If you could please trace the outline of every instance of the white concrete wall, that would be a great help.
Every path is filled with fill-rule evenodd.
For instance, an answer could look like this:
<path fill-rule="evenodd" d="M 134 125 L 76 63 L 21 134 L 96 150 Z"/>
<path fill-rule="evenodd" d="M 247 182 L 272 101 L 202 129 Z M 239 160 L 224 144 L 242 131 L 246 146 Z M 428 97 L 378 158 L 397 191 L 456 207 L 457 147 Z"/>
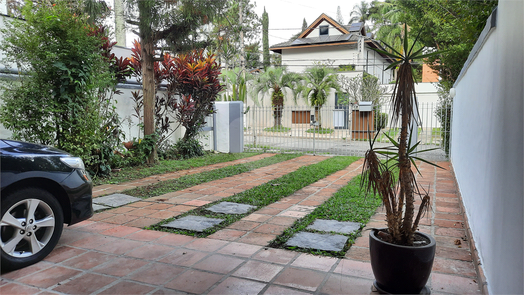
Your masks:
<path fill-rule="evenodd" d="M 290 71 L 297 72 L 304 72 L 306 68 L 312 66 L 317 62 L 324 62 L 331 61 L 335 66 L 342 65 L 358 64 L 358 53 L 357 49 L 349 46 L 340 45 L 338 46 L 325 46 L 302 48 L 282 49 L 282 65 L 285 65 Z"/>
<path fill-rule="evenodd" d="M 335 46 L 323 46 L 303 48 L 282 49 L 282 65 L 287 66 L 290 71 L 297 72 L 304 72 L 306 68 L 312 66 L 316 63 L 321 62 L 331 62 L 334 66 L 343 65 L 356 65 L 356 71 L 365 71 L 372 75 L 376 76 L 382 84 L 386 84 L 393 80 L 393 74 L 392 70 L 384 71 L 389 64 L 385 59 L 373 50 L 366 48 L 364 53 L 359 57 L 359 52 L 355 45 L 339 45 Z"/>
<path fill-rule="evenodd" d="M 5 0 L 0 0 L 0 14 L 7 14 L 7 1 Z"/>
<path fill-rule="evenodd" d="M 491 31 L 481 49 L 471 55 L 472 62 L 455 85 L 456 92 L 453 111 L 451 150 L 451 159 L 473 236 L 488 283 L 487 287 L 490 294 L 524 294 L 523 277 L 524 248 L 523 241 L 523 151 L 523 75 L 524 55 L 523 24 L 524 2 L 520 0 L 499 1 L 497 24 Z"/>
<path fill-rule="evenodd" d="M 385 70 L 390 64 L 379 54 L 377 52 L 366 47 L 364 54 L 357 64 L 362 66 L 357 68 L 357 69 L 366 71 L 369 74 L 376 76 L 379 80 L 381 84 L 387 84 L 393 80 L 393 70 L 389 70 L 385 71 Z"/>
<path fill-rule="evenodd" d="M 415 90 L 419 106 L 419 115 L 422 125 L 419 126 L 425 131 L 429 132 L 431 128 L 437 128 L 441 127 L 436 115 L 435 111 L 438 105 L 438 90 L 435 83 L 419 83 L 415 85 Z M 382 96 L 385 102 L 381 110 L 384 113 L 388 114 L 388 118 L 390 121 L 388 127 L 394 127 L 390 120 L 392 119 L 391 112 L 391 97 L 394 86 L 393 84 L 382 85 L 388 88 L 388 93 Z M 399 121 L 396 125 L 400 126 Z"/>

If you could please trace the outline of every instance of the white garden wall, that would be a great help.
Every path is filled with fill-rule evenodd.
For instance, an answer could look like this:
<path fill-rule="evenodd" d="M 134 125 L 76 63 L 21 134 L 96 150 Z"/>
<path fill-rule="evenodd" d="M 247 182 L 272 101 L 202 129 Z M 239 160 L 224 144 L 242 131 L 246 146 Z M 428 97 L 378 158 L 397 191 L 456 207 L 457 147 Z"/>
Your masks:
<path fill-rule="evenodd" d="M 523 27 L 524 2 L 520 0 L 500 0 L 497 12 L 489 19 L 484 33 L 473 50 L 455 86 L 456 92 L 453 111 L 451 150 L 451 159 L 469 223 L 487 281 L 489 294 L 523 294 L 523 262 L 524 258 L 523 231 L 523 107 L 523 80 L 524 54 Z"/>

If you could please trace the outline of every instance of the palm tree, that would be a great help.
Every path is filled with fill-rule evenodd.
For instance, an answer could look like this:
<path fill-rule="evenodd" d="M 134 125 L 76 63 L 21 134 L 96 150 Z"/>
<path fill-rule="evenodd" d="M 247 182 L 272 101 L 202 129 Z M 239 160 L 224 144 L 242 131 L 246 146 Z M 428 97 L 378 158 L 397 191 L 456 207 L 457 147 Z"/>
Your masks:
<path fill-rule="evenodd" d="M 332 88 L 333 89 L 339 90 L 339 86 L 337 76 L 332 68 L 321 65 L 317 65 L 306 70 L 303 76 L 304 82 L 299 89 L 299 93 L 301 93 L 304 99 L 312 106 L 314 106 L 318 116 L 319 128 L 321 128 L 321 107 L 325 104 Z"/>
<path fill-rule="evenodd" d="M 302 77 L 299 74 L 291 72 L 287 72 L 285 68 L 281 67 L 270 67 L 260 74 L 254 82 L 254 86 L 252 91 L 255 102 L 258 104 L 258 94 L 263 94 L 271 92 L 271 102 L 274 113 L 274 127 L 279 128 L 282 124 L 281 120 L 282 118 L 282 111 L 284 104 L 286 90 L 290 91 L 295 104 L 297 98 L 297 94 L 296 90 Z"/>
<path fill-rule="evenodd" d="M 421 161 L 435 165 L 414 155 L 418 143 L 413 145 L 408 132 L 414 128 L 414 121 L 421 121 L 416 115 L 418 106 L 414 83 L 412 61 L 429 57 L 438 53 L 423 54 L 423 48 L 414 51 L 414 45 L 410 46 L 407 37 L 408 33 L 407 26 L 404 27 L 403 49 L 401 53 L 387 44 L 385 44 L 393 53 L 376 49 L 374 50 L 396 60 L 386 70 L 398 66 L 398 76 L 391 99 L 393 110 L 393 122 L 401 122 L 400 138 L 396 141 L 388 136 L 395 148 L 382 149 L 373 147 L 373 141 L 371 145 L 371 149 L 366 153 L 364 166 L 365 170 L 364 174 L 368 182 L 367 186 L 368 190 L 372 189 L 380 194 L 386 209 L 386 218 L 388 229 L 387 233 L 382 233 L 383 238 L 387 241 L 402 245 L 413 245 L 414 238 L 421 216 L 429 207 L 430 198 L 428 194 L 420 192 L 414 173 L 411 168 L 411 163 L 415 164 L 415 160 Z M 417 216 L 415 218 L 415 195 L 420 195 L 422 199 Z M 377 153 L 391 157 L 387 163 L 379 160 Z M 397 168 L 399 173 L 397 181 L 393 175 Z M 417 35 L 413 43 L 419 39 Z"/>
<path fill-rule="evenodd" d="M 247 82 L 253 79 L 253 75 L 249 73 L 244 73 L 241 68 L 237 67 L 231 70 L 223 70 L 219 76 L 226 85 L 226 88 L 223 90 L 227 90 L 231 91 L 231 95 L 224 93 L 223 100 L 228 101 L 241 101 L 245 102 L 247 86 Z"/>
<path fill-rule="evenodd" d="M 386 0 L 385 2 L 373 1 L 372 4 L 372 10 L 374 12 L 370 15 L 370 19 L 375 23 L 374 30 L 376 30 L 376 39 L 389 45 L 399 52 L 403 53 L 403 43 L 402 38 L 404 29 L 401 22 L 402 17 L 404 13 L 395 1 L 391 0 Z M 422 44 L 416 43 L 414 49 L 415 51 L 421 48 Z M 410 46 L 413 45 L 413 40 L 408 40 Z M 388 51 L 392 53 L 393 51 L 389 49 Z M 407 27 L 408 31 L 409 27 Z"/>
<path fill-rule="evenodd" d="M 110 10 L 105 1 L 101 0 L 84 0 L 83 2 L 84 6 L 83 11 L 84 9 L 84 13 L 88 15 L 88 21 L 90 24 L 101 23 L 109 13 L 111 11 Z"/>
<path fill-rule="evenodd" d="M 369 20 L 371 6 L 365 1 L 361 1 L 360 5 L 358 4 L 353 7 L 353 9 L 350 14 L 350 20 L 348 24 L 350 24 L 354 22 L 362 22 L 365 24 L 366 21 Z"/>

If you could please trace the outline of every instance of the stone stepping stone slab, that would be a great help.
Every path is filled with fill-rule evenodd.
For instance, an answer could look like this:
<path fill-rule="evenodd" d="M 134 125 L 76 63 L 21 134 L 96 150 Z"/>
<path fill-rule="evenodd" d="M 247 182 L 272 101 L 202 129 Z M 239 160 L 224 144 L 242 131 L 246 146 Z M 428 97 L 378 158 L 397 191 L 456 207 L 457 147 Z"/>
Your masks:
<path fill-rule="evenodd" d="M 307 229 L 311 229 L 321 231 L 330 232 L 334 232 L 346 234 L 350 234 L 355 232 L 360 229 L 360 223 L 354 222 L 342 222 L 334 220 L 329 220 L 317 219 L 314 223 L 308 226 Z"/>
<path fill-rule="evenodd" d="M 190 215 L 173 221 L 163 225 L 163 227 L 173 228 L 178 229 L 190 230 L 194 231 L 201 232 L 218 224 L 222 222 L 225 219 L 210 218 L 199 216 Z"/>
<path fill-rule="evenodd" d="M 96 211 L 107 209 L 112 208 L 107 206 L 96 204 L 92 204 L 93 210 Z"/>
<path fill-rule="evenodd" d="M 313 233 L 305 232 L 299 232 L 286 242 L 286 246 L 294 246 L 302 248 L 322 250 L 325 251 L 342 251 L 348 239 L 348 237 L 340 235 L 324 234 Z"/>
<path fill-rule="evenodd" d="M 256 206 L 249 205 L 230 202 L 222 202 L 220 203 L 206 209 L 210 211 L 217 213 L 230 214 L 244 214 L 248 212 L 252 209 L 256 208 Z"/>
<path fill-rule="evenodd" d="M 135 197 L 123 194 L 113 194 L 111 195 L 104 196 L 102 197 L 98 197 L 93 199 L 93 203 L 100 205 L 103 205 L 113 207 L 117 207 L 131 203 L 141 200 L 140 198 Z"/>

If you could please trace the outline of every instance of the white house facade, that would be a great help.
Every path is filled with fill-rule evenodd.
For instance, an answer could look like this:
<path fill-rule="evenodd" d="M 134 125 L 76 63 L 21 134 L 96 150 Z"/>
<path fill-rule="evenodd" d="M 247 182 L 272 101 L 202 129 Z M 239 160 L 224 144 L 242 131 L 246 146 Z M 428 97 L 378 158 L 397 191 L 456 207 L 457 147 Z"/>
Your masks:
<path fill-rule="evenodd" d="M 371 38 L 371 34 L 366 34 L 363 23 L 355 23 L 349 26 L 345 26 L 340 24 L 325 14 L 321 14 L 305 31 L 301 33 L 297 39 L 277 44 L 270 47 L 271 51 L 281 54 L 282 60 L 282 65 L 287 67 L 290 71 L 297 72 L 303 72 L 306 68 L 319 63 L 329 64 L 337 68 L 351 67 L 355 72 L 366 72 L 377 77 L 381 84 L 387 84 L 394 80 L 394 70 L 385 70 L 393 61 L 373 50 L 373 48 L 383 49 L 377 41 Z"/>

